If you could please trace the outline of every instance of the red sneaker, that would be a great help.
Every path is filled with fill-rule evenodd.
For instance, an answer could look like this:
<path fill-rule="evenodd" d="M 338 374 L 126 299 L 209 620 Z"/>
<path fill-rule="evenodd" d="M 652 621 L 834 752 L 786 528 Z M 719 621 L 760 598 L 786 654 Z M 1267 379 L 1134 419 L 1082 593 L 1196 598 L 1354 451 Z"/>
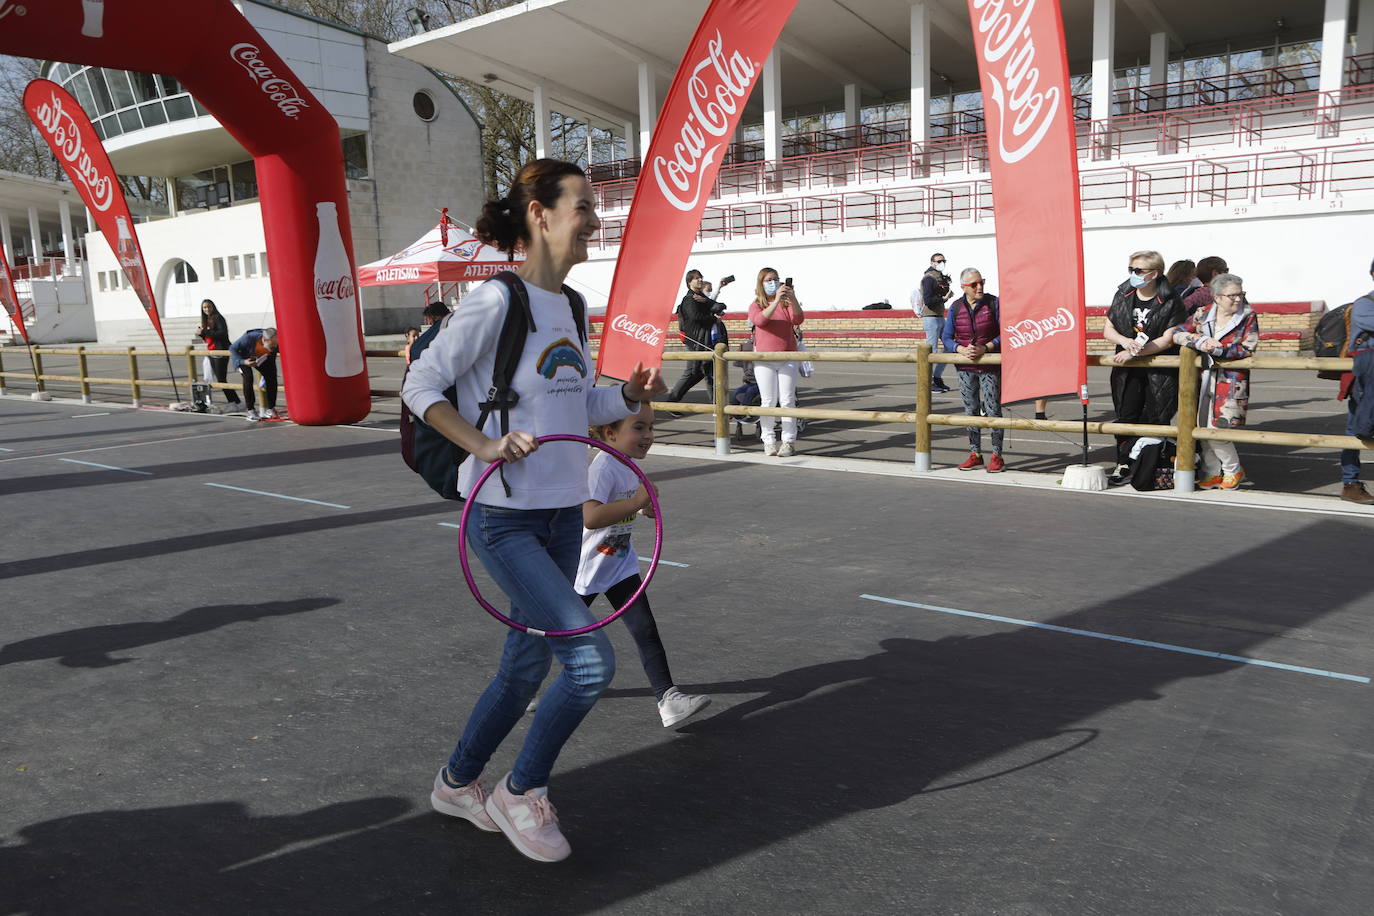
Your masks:
<path fill-rule="evenodd" d="M 972 470 L 982 466 L 983 460 L 980 454 L 976 452 L 971 452 L 966 460 L 958 466 L 958 469 L 963 471 Z"/>
<path fill-rule="evenodd" d="M 1002 457 L 1000 453 L 995 453 L 988 462 L 985 470 L 990 473 L 1001 472 L 1006 468 Z"/>

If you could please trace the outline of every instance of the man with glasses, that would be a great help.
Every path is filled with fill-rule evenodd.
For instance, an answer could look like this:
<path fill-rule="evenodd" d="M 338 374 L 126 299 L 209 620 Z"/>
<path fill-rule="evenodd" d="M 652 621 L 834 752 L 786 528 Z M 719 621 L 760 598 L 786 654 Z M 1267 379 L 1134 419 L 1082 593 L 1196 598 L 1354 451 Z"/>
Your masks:
<path fill-rule="evenodd" d="M 1368 338 L 1374 335 L 1374 289 L 1352 303 L 1350 310 L 1350 338 L 1347 343 L 1347 349 L 1352 352 L 1359 348 L 1368 346 Z M 1340 454 L 1343 487 L 1342 499 L 1363 505 L 1374 505 L 1374 499 L 1360 480 L 1360 449 L 1343 449 Z M 1348 410 L 1346 430 L 1347 435 L 1355 435 L 1357 415 L 1364 397 L 1374 395 L 1368 391 L 1369 381 L 1356 372 L 1348 391 Z M 1374 279 L 1374 263 L 1370 264 L 1370 276 Z M 1366 339 L 1361 340 L 1362 333 Z"/>
<path fill-rule="evenodd" d="M 935 252 L 917 290 L 912 291 L 910 299 L 912 309 L 921 319 L 926 341 L 930 344 L 933 352 L 940 352 L 942 344 L 945 304 L 953 295 L 950 286 L 950 278 L 945 272 L 947 261 L 943 254 Z M 932 391 L 943 394 L 951 390 L 942 380 L 945 364 L 936 364 L 932 374 Z"/>
<path fill-rule="evenodd" d="M 1133 253 L 1128 261 L 1128 276 L 1115 293 L 1103 331 L 1103 338 L 1116 345 L 1111 376 L 1111 389 L 1117 422 L 1167 425 L 1177 409 L 1178 373 L 1174 369 L 1125 366 L 1135 358 L 1178 351 L 1173 342 L 1173 330 L 1188 317 L 1184 304 L 1167 282 L 1163 282 L 1165 263 L 1159 252 L 1146 250 Z M 1110 484 L 1119 485 L 1130 479 L 1130 455 L 1136 436 L 1116 436 L 1116 468 L 1109 478 Z"/>
<path fill-rule="evenodd" d="M 965 295 L 954 302 L 944 324 L 943 342 L 946 352 L 954 352 L 976 361 L 986 354 L 1000 352 L 1000 321 L 998 297 L 985 292 L 985 282 L 980 272 L 972 267 L 961 272 L 961 286 Z M 975 365 L 957 365 L 957 374 L 966 415 L 1001 417 L 1000 388 L 1000 365 Z M 971 453 L 958 468 L 966 471 L 982 467 L 984 463 L 981 454 L 981 427 L 967 427 Z M 1004 430 L 999 427 L 991 430 L 993 453 L 986 465 L 986 471 L 992 473 L 1004 470 L 1002 451 Z"/>

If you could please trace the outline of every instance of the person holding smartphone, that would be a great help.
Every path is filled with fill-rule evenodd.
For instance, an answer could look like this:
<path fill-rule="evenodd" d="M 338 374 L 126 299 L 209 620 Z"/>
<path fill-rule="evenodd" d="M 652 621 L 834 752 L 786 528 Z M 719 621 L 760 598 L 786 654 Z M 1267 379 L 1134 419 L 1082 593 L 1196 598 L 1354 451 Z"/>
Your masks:
<path fill-rule="evenodd" d="M 790 276 L 785 282 L 780 282 L 778 272 L 769 266 L 760 270 L 757 278 L 755 300 L 749 309 L 749 319 L 755 329 L 754 338 L 756 352 L 794 352 L 798 351 L 797 328 L 805 321 L 802 306 L 796 297 Z M 755 362 L 755 374 L 763 407 L 795 407 L 797 381 L 800 369 L 798 359 L 780 362 Z M 777 417 L 760 417 L 760 431 L 766 455 L 784 457 L 794 455 L 798 424 L 795 417 L 782 417 L 782 443 L 778 443 L 776 435 Z"/>
<path fill-rule="evenodd" d="M 705 282 L 701 271 L 694 269 L 687 271 L 685 279 L 687 290 L 677 308 L 678 319 L 683 341 L 689 350 L 704 351 L 713 349 L 712 333 L 725 307 L 705 292 Z M 681 401 L 687 392 L 704 378 L 708 382 L 708 390 L 713 383 L 713 360 L 692 360 L 664 400 L 675 402 Z M 733 280 L 733 275 L 719 280 L 716 296 Z"/>

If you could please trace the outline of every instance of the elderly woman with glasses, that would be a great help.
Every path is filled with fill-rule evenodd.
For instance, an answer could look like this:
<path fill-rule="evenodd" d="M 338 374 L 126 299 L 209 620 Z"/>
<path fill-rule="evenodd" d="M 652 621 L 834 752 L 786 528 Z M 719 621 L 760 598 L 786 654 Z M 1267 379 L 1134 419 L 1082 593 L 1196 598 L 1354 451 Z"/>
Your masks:
<path fill-rule="evenodd" d="M 1116 346 L 1111 375 L 1111 391 L 1117 422 L 1167 425 L 1176 410 L 1178 377 L 1174 369 L 1124 365 L 1132 359 L 1175 351 L 1173 330 L 1187 318 L 1186 308 L 1165 277 L 1165 262 L 1158 251 L 1144 250 L 1130 255 L 1127 280 L 1118 287 L 1107 315 L 1102 337 Z M 1117 436 L 1117 467 L 1110 479 L 1113 484 L 1123 484 L 1130 476 L 1129 458 L 1136 436 Z"/>
<path fill-rule="evenodd" d="M 1258 316 L 1246 300 L 1242 278 L 1230 273 L 1222 273 L 1212 279 L 1210 286 L 1214 302 L 1172 330 L 1173 342 L 1201 352 L 1204 369 L 1199 390 L 1199 425 L 1217 429 L 1238 428 L 1244 425 L 1248 406 L 1249 370 L 1228 368 L 1215 360 L 1233 360 L 1253 356 L 1258 346 L 1260 334 Z M 1201 476 L 1196 485 L 1202 489 L 1236 489 L 1245 476 L 1234 443 L 1201 439 Z"/>

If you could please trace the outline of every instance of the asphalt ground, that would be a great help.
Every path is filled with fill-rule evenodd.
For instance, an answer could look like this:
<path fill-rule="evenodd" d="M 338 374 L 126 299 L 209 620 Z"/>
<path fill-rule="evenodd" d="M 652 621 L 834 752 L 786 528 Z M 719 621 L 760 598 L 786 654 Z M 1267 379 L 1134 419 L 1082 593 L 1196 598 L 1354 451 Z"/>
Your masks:
<path fill-rule="evenodd" d="M 621 663 L 615 683 L 563 751 L 550 791 L 575 852 L 559 866 L 527 862 L 504 840 L 430 811 L 426 796 L 475 698 L 489 678 L 506 631 L 474 606 L 456 567 L 456 507 L 437 499 L 401 464 L 385 404 L 364 427 L 326 427 L 0 398 L 0 690 L 5 699 L 0 742 L 0 914 L 143 913 L 510 913 L 1365 914 L 1374 888 L 1369 701 L 1374 602 L 1357 570 L 1372 523 L 1361 516 L 967 483 L 806 467 L 806 462 L 723 461 L 670 444 L 644 463 L 663 489 L 667 542 L 651 594 L 675 674 L 684 688 L 716 698 L 701 718 L 663 730 L 625 628 L 610 628 Z M 491 779 L 510 767 L 523 725 L 491 762 Z M 666 423 L 664 440 L 704 434 L 677 420 Z M 908 448 L 893 430 L 892 462 Z"/>

